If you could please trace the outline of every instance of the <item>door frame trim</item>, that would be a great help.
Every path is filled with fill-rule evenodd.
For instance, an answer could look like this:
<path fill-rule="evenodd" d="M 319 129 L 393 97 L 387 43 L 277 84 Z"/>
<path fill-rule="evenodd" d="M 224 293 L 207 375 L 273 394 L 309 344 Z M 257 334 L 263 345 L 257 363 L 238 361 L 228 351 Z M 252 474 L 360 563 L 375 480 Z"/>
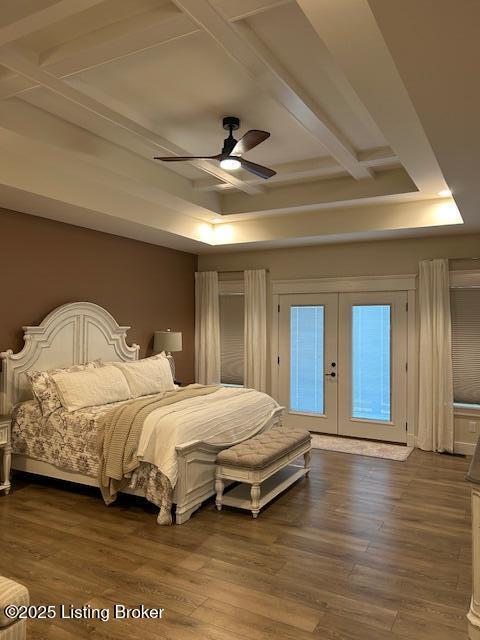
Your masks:
<path fill-rule="evenodd" d="M 386 276 L 353 277 L 283 280 L 272 280 L 272 298 L 271 315 L 272 319 L 270 352 L 271 356 L 271 394 L 278 402 L 279 388 L 279 316 L 278 309 L 282 295 L 306 293 L 331 293 L 382 291 L 406 291 L 408 308 L 407 315 L 407 356 L 408 360 L 407 379 L 407 446 L 415 446 L 418 396 L 417 389 L 418 353 L 416 326 L 416 298 L 417 276 L 412 274 Z"/>
<path fill-rule="evenodd" d="M 416 289 L 416 274 L 405 274 L 403 275 L 357 276 L 349 277 L 306 279 L 284 280 L 272 280 L 272 294 L 326 293 L 331 292 L 337 293 L 348 292 L 389 291 L 407 291 Z"/>

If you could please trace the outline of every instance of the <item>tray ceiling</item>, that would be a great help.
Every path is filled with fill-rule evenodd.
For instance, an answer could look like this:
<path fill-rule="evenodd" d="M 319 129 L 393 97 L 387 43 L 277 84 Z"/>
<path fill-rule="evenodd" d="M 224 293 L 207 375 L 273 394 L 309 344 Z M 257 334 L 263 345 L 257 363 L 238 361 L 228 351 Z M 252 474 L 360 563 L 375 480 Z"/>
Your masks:
<path fill-rule="evenodd" d="M 309 0 L 25 0 L 3 3 L 0 25 L 0 146 L 1 150 L 0 205 L 70 222 L 199 252 L 222 248 L 273 246 L 400 233 L 425 233 L 462 227 L 462 218 L 453 199 L 437 195 L 450 187 L 423 122 L 431 116 L 423 93 L 421 114 L 412 100 L 407 64 L 409 21 L 405 14 L 396 18 L 381 2 L 362 0 L 333 2 Z M 216 162 L 203 160 L 165 165 L 152 159 L 154 155 L 218 154 L 225 136 L 220 123 L 225 114 L 241 118 L 240 135 L 252 127 L 272 132 L 270 138 L 246 155 L 246 159 L 272 167 L 278 174 L 267 182 L 243 171 L 226 172 Z M 421 14 L 417 28 L 419 45 L 429 17 Z"/>

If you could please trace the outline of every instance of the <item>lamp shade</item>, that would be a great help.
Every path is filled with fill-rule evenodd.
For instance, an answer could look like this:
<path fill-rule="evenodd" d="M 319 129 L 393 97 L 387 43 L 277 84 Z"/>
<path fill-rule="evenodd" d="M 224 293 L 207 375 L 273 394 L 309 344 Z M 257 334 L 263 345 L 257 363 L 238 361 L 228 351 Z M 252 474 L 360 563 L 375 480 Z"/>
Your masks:
<path fill-rule="evenodd" d="M 154 352 L 159 353 L 162 351 L 173 352 L 182 351 L 182 332 L 164 331 L 154 331 Z"/>

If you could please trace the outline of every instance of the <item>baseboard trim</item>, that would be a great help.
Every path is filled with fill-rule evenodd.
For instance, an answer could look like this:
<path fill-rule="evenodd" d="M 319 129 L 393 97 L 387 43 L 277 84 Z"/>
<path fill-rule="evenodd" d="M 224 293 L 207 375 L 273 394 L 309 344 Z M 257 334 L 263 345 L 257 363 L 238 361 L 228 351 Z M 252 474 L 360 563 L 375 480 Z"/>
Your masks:
<path fill-rule="evenodd" d="M 454 443 L 454 453 L 457 454 L 466 455 L 470 456 L 473 455 L 476 444 L 472 443 L 456 441 Z M 412 445 L 407 441 L 408 446 L 412 446 L 417 447 L 417 439 L 415 435 Z"/>
<path fill-rule="evenodd" d="M 456 453 L 466 455 L 473 455 L 475 447 L 475 443 L 459 442 L 455 442 L 454 445 L 454 453 Z"/>

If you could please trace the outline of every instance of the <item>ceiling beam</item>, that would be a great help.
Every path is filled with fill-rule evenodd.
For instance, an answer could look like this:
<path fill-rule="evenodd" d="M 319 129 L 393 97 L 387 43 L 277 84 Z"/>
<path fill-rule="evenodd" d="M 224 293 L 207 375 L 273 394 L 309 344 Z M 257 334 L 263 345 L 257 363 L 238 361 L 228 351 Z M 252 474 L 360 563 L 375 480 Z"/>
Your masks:
<path fill-rule="evenodd" d="M 279 184 L 286 182 L 338 176 L 346 173 L 344 168 L 332 157 L 324 157 L 279 164 L 272 167 L 278 174 L 269 179 L 269 185 L 274 183 Z M 398 158 L 389 147 L 384 147 L 360 152 L 358 158 L 360 163 L 370 169 L 393 168 L 400 165 Z M 229 184 L 210 178 L 204 178 L 193 181 L 194 189 L 201 191 L 212 191 L 216 190 L 227 191 L 231 189 Z M 262 179 L 252 175 L 244 180 L 256 184 L 261 184 Z"/>
<path fill-rule="evenodd" d="M 151 10 L 103 27 L 41 52 L 39 58 L 41 67 L 60 78 L 74 75 L 86 70 L 109 63 L 115 60 L 134 55 L 142 51 L 161 46 L 169 42 L 200 32 L 200 26 L 186 15 L 176 10 L 172 11 L 162 8 Z M 217 0 L 217 6 L 226 19 L 233 22 L 267 11 L 292 1 L 285 0 Z M 28 80 L 11 76 L 0 81 L 0 99 L 11 97 L 25 91 L 35 88 L 38 84 Z M 92 4 L 97 3 L 103 0 L 91 0 Z"/>
<path fill-rule="evenodd" d="M 23 11 L 19 12 L 17 6 L 10 16 L 7 8 L 2 8 L 2 24 L 0 27 L 0 46 L 7 44 L 38 30 L 42 29 L 102 2 L 104 0 L 59 0 L 46 8 L 39 9 L 27 14 Z"/>
<path fill-rule="evenodd" d="M 434 153 L 409 95 L 367 0 L 338 0 L 334 2 L 315 0 L 296 0 L 299 6 L 320 38 L 325 44 L 338 65 L 369 112 L 421 192 L 434 196 L 447 187 Z"/>
<path fill-rule="evenodd" d="M 203 29 L 222 47 L 226 54 L 235 60 L 247 74 L 251 78 L 258 84 L 260 88 L 266 91 L 308 131 L 318 139 L 335 159 L 355 178 L 359 179 L 372 177 L 371 171 L 360 164 L 354 149 L 319 106 L 313 101 L 288 72 L 280 64 L 264 44 L 246 23 L 242 23 L 235 27 L 215 8 L 206 0 L 174 0 L 175 4 Z"/>
<path fill-rule="evenodd" d="M 98 29 L 40 53 L 39 64 L 44 70 L 61 79 L 73 76 L 82 72 L 146 50 L 198 32 L 198 27 L 186 16 L 177 11 L 167 14 L 162 10 L 152 10 Z M 0 99 L 6 99 L 32 90 L 40 86 L 36 81 L 13 74 L 0 80 Z"/>
<path fill-rule="evenodd" d="M 197 33 L 201 31 L 197 23 L 183 13 L 173 10 L 160 7 L 91 32 L 43 52 L 41 56 L 41 63 L 48 66 L 50 71 L 56 75 L 73 74 L 121 58 Z M 234 22 L 272 9 L 293 0 L 217 0 L 216 5 L 226 20 Z"/>
<path fill-rule="evenodd" d="M 138 123 L 83 92 L 79 91 L 43 69 L 34 62 L 28 54 L 10 46 L 0 49 L 0 63 L 9 69 L 31 80 L 66 100 L 115 125 L 150 144 L 155 148 L 173 155 L 188 155 L 189 152 L 174 144 Z M 230 183 L 238 189 L 250 194 L 257 194 L 261 192 L 260 188 L 255 185 L 246 183 L 236 177 L 232 174 L 216 167 L 213 163 L 206 160 L 193 160 L 192 164 L 202 170 L 219 178 L 223 181 Z"/>
<path fill-rule="evenodd" d="M 212 0 L 212 4 L 229 20 L 233 22 L 246 19 L 264 12 L 293 2 L 295 0 Z"/>
<path fill-rule="evenodd" d="M 198 26 L 186 16 L 176 11 L 167 13 L 161 9 L 146 12 L 127 20 L 123 20 L 113 25 L 109 25 L 42 52 L 41 57 L 42 66 L 60 77 L 68 76 L 115 61 L 199 32 Z"/>

